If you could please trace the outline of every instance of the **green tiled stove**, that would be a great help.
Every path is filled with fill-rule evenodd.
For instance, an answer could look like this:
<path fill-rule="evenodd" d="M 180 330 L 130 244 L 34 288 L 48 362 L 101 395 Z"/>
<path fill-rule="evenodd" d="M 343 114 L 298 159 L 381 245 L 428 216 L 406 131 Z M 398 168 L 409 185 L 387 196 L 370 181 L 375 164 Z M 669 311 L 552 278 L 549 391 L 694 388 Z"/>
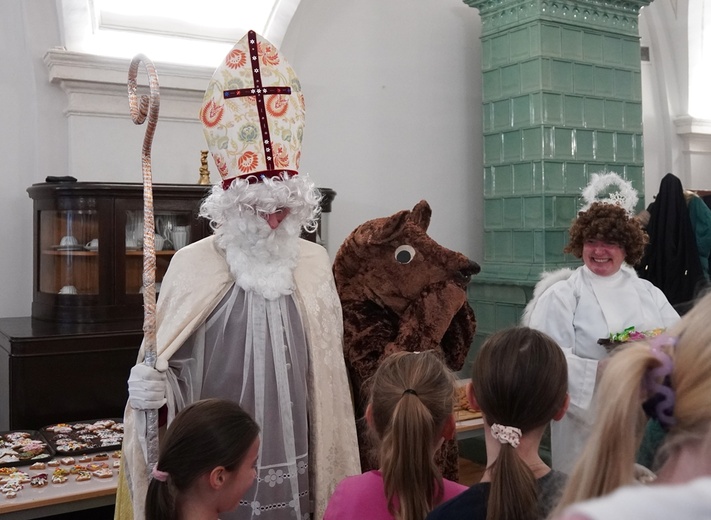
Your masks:
<path fill-rule="evenodd" d="M 587 185 L 590 174 L 604 170 L 614 171 L 630 181 L 640 193 L 644 192 L 640 58 L 638 12 L 652 0 L 566 0 L 463 0 L 480 11 L 482 24 L 483 125 L 484 143 L 484 260 L 481 273 L 474 278 L 469 290 L 469 300 L 475 310 L 478 322 L 477 334 L 470 356 L 470 361 L 485 338 L 493 332 L 517 323 L 541 272 L 579 264 L 578 260 L 561 252 L 567 242 L 567 230 L 578 209 L 581 189 Z M 468 376 L 470 362 L 461 373 Z"/>

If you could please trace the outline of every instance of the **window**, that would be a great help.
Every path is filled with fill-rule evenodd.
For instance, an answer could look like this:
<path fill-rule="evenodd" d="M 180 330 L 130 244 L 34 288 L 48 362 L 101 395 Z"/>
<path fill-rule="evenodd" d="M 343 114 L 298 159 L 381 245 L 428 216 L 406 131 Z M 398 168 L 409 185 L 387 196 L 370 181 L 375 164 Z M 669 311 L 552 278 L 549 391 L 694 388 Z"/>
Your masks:
<path fill-rule="evenodd" d="M 299 0 L 205 0 L 177 2 L 173 0 L 60 0 L 60 18 L 63 23 L 65 50 L 93 55 L 129 59 L 141 52 L 153 61 L 186 65 L 216 67 L 234 44 L 251 28 L 279 47 Z"/>

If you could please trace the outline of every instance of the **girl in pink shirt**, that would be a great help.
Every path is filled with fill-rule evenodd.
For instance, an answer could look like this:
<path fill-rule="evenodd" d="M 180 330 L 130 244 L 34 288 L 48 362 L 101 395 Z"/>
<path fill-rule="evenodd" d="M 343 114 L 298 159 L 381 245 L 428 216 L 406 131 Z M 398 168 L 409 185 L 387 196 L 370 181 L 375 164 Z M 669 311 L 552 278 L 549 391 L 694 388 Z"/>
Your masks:
<path fill-rule="evenodd" d="M 420 352 L 398 352 L 387 357 L 376 372 L 372 380 L 370 401 L 366 410 L 365 417 L 371 431 L 378 441 L 380 469 L 344 479 L 338 485 L 327 506 L 324 520 L 353 520 L 366 518 L 370 520 L 422 520 L 432 508 L 466 490 L 466 486 L 443 479 L 435 463 L 435 454 L 444 440 L 455 438 L 455 424 L 453 405 L 455 386 L 454 376 L 434 351 Z"/>

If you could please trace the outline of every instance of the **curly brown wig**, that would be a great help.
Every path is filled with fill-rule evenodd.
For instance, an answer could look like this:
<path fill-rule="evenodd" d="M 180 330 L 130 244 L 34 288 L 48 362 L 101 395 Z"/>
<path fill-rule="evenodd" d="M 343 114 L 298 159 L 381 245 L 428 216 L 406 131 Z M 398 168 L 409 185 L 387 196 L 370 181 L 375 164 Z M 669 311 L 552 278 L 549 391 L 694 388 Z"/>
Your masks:
<path fill-rule="evenodd" d="M 649 237 L 643 230 L 638 220 L 633 217 L 629 217 L 623 208 L 614 204 L 594 202 L 587 211 L 581 211 L 573 222 L 569 231 L 570 239 L 569 244 L 565 247 L 564 252 L 573 254 L 576 258 L 582 258 L 583 244 L 588 240 L 598 240 L 616 244 L 623 248 L 625 253 L 625 262 L 632 266 L 636 265 L 642 258 Z"/>

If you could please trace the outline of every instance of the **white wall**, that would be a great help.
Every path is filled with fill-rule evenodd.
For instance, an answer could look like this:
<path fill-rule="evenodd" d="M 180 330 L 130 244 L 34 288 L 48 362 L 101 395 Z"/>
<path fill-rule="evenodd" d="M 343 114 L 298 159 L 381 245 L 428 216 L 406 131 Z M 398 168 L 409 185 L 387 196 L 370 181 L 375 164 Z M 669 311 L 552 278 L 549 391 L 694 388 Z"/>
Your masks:
<path fill-rule="evenodd" d="M 403 0 L 321 1 L 302 0 L 281 48 L 304 82 L 307 106 L 307 126 L 302 165 L 319 185 L 337 190 L 328 238 L 332 255 L 348 233 L 363 221 L 409 208 L 424 197 L 434 209 L 430 233 L 445 246 L 464 252 L 477 260 L 482 259 L 480 66 L 478 12 L 457 0 L 423 0 L 415 6 Z M 62 45 L 55 0 L 3 0 L 0 4 L 0 41 L 5 51 L 0 100 L 0 152 L 4 165 L 0 212 L 8 245 L 0 258 L 0 316 L 30 315 L 32 271 L 32 204 L 25 190 L 31 183 L 42 182 L 47 175 L 73 175 L 81 181 L 140 182 L 140 151 L 145 127 L 134 127 L 127 114 L 77 114 L 59 83 L 51 83 L 43 57 L 49 49 Z M 154 182 L 194 183 L 198 179 L 199 150 L 205 147 L 196 111 L 194 121 L 161 118 L 152 147 Z M 172 110 L 162 96 L 161 115 Z M 217 170 L 211 165 L 214 182 Z"/>
<path fill-rule="evenodd" d="M 306 99 L 307 119 L 301 169 L 310 173 L 318 185 L 332 188 L 337 192 L 330 220 L 329 247 L 332 254 L 352 230 L 364 221 L 412 208 L 420 199 L 427 199 L 433 211 L 429 234 L 445 246 L 463 252 L 479 262 L 483 257 L 481 77 L 480 72 L 480 21 L 478 11 L 457 0 L 420 0 L 415 4 L 406 0 L 302 0 L 280 48 L 300 76 Z"/>

